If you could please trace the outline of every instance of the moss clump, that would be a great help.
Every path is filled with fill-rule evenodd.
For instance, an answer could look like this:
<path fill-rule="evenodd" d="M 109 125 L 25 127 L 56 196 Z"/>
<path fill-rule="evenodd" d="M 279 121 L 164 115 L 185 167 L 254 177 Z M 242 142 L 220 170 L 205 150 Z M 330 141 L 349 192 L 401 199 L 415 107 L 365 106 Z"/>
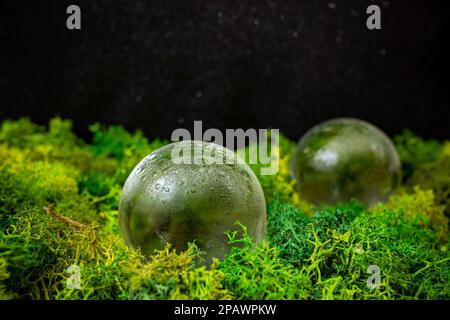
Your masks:
<path fill-rule="evenodd" d="M 95 124 L 90 127 L 93 137 L 93 142 L 90 149 L 95 156 L 100 158 L 115 159 L 115 166 L 113 171 L 109 172 L 115 181 L 121 185 L 123 184 L 131 171 L 140 160 L 153 151 L 163 146 L 169 142 L 157 139 L 150 143 L 143 135 L 141 131 L 137 131 L 132 135 L 119 126 L 104 127 L 99 124 Z"/>
<path fill-rule="evenodd" d="M 356 216 L 360 214 L 363 208 L 360 204 L 356 203 L 344 204 L 338 207 L 314 208 L 312 216 L 306 214 L 291 204 L 282 203 L 278 200 L 271 202 L 268 206 L 268 228 L 267 237 L 270 243 L 280 248 L 284 258 L 289 261 L 296 264 L 300 264 L 304 262 L 309 258 L 313 251 L 313 247 L 310 241 L 314 239 L 314 233 L 310 225 L 314 226 L 316 235 L 321 239 L 327 238 L 327 230 L 332 229 L 340 233 L 345 233 L 349 228 L 350 224 Z"/>
<path fill-rule="evenodd" d="M 421 216 L 424 220 L 419 220 L 421 226 L 426 225 L 435 230 L 438 239 L 446 240 L 445 239 L 448 233 L 448 220 L 444 213 L 444 207 L 437 202 L 432 190 L 423 191 L 417 186 L 416 186 L 413 193 L 409 193 L 402 191 L 392 196 L 386 206 L 384 206 L 392 210 L 400 210 L 402 214 L 411 219 L 416 219 Z M 379 208 L 383 208 L 383 206 L 379 206 Z"/>
<path fill-rule="evenodd" d="M 14 297 L 8 293 L 6 288 L 5 287 L 2 283 L 9 278 L 9 273 L 7 269 L 7 262 L 5 258 L 0 258 L 0 300 L 8 300 Z"/>
<path fill-rule="evenodd" d="M 425 165 L 436 161 L 442 148 L 441 144 L 438 141 L 432 140 L 427 141 L 422 139 L 410 131 L 404 129 L 403 133 L 394 137 L 394 142 L 401 160 L 402 164 L 404 180 L 408 180 L 416 170 Z"/>
<path fill-rule="evenodd" d="M 436 200 L 436 202 L 443 206 L 444 211 L 447 217 L 450 217 L 450 153 L 447 151 L 450 150 L 450 144 L 446 143 L 443 151 L 437 161 L 425 165 L 415 171 L 407 183 L 407 187 L 411 190 L 416 186 L 420 186 L 421 188 L 433 190 Z"/>
<path fill-rule="evenodd" d="M 449 277 L 448 268 L 450 264 L 447 248 L 448 234 L 445 229 L 446 221 L 430 219 L 430 215 L 440 211 L 435 205 L 426 206 L 426 210 L 417 209 L 405 215 L 404 209 L 394 209 L 381 205 L 371 211 L 365 210 L 357 205 L 344 206 L 319 210 L 310 218 L 291 205 L 275 203 L 272 208 L 272 214 L 277 216 L 276 220 L 283 223 L 273 225 L 269 240 L 285 254 L 285 260 L 303 270 L 312 282 L 309 292 L 311 298 L 331 299 L 441 299 L 449 296 Z M 366 270 L 369 265 L 377 265 L 382 271 L 381 290 L 368 290 L 366 284 L 367 277 Z M 409 209 L 417 200 L 409 194 L 402 199 Z M 284 220 L 288 226 L 283 230 Z"/>
<path fill-rule="evenodd" d="M 405 131 L 403 134 L 395 137 L 396 144 L 405 172 L 404 176 L 405 186 L 411 193 L 416 186 L 420 186 L 424 190 L 428 189 L 433 190 L 437 203 L 444 206 L 444 212 L 448 218 L 450 215 L 450 141 L 440 143 L 434 140 L 423 140 L 409 131 Z"/>
<path fill-rule="evenodd" d="M 232 291 L 238 299 L 305 299 L 309 297 L 308 290 L 310 286 L 310 281 L 307 275 L 299 271 L 292 265 L 286 262 L 281 256 L 279 248 L 272 246 L 266 241 L 264 241 L 258 245 L 254 244 L 247 234 L 245 226 L 241 225 L 243 233 L 239 235 L 236 231 L 228 234 L 230 244 L 234 246 L 231 252 L 219 265 L 219 270 L 222 270 L 226 276 L 224 280 L 225 287 Z"/>
<path fill-rule="evenodd" d="M 222 287 L 222 282 L 225 276 L 223 272 L 218 270 L 215 262 L 208 271 L 205 266 L 196 266 L 200 258 L 201 260 L 201 253 L 195 245 L 191 244 L 185 252 L 179 253 L 172 249 L 168 244 L 165 249 L 158 252 L 148 260 L 140 258 L 134 263 L 126 262 L 125 267 L 129 276 L 129 290 L 127 298 L 132 299 L 229 299 L 233 298 L 231 293 Z"/>
<path fill-rule="evenodd" d="M 184 253 L 173 250 L 169 246 L 147 259 L 139 251 L 125 247 L 118 231 L 117 208 L 123 182 L 133 167 L 146 155 L 167 142 L 156 140 L 150 143 L 140 132 L 129 133 L 120 127 L 91 126 L 93 141 L 90 145 L 73 135 L 71 121 L 56 118 L 51 120 L 48 127 L 39 126 L 26 119 L 3 122 L 0 128 L 0 299 L 294 299 L 450 299 L 450 266 L 448 246 L 449 170 L 450 144 L 423 140 L 408 132 L 395 139 L 407 174 L 403 188 L 385 204 L 368 209 L 356 202 L 340 204 L 333 207 L 315 208 L 300 199 L 294 191 L 294 184 L 289 173 L 290 154 L 294 143 L 283 137 L 275 153 L 281 167 L 277 175 L 261 177 L 259 165 L 251 165 L 261 182 L 266 196 L 268 209 L 266 239 L 260 244 L 253 244 L 243 225 L 240 232 L 227 233 L 232 251 L 208 270 L 201 264 L 202 254 L 193 243 Z M 380 290 L 367 289 L 367 268 L 372 264 L 381 268 Z M 66 269 L 74 264 L 80 268 L 81 289 L 69 289 L 66 283 L 70 276 Z"/>

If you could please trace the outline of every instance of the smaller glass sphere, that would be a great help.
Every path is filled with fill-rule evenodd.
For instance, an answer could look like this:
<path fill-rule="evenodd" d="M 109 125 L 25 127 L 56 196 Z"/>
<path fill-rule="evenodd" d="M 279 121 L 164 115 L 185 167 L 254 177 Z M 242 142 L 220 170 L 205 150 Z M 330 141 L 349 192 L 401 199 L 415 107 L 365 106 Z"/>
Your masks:
<path fill-rule="evenodd" d="M 266 209 L 263 191 L 257 178 L 246 163 L 238 161 L 234 153 L 230 150 L 216 144 L 199 141 L 183 141 L 168 145 L 156 150 L 142 160 L 133 170 L 124 185 L 119 207 L 120 230 L 128 246 L 141 248 L 144 254 L 151 255 L 155 249 L 162 249 L 168 243 L 181 250 L 186 249 L 189 242 L 194 242 L 206 253 L 205 259 L 208 264 L 212 257 L 221 258 L 229 250 L 228 239 L 223 232 L 239 229 L 235 224 L 238 221 L 246 226 L 248 233 L 256 243 L 262 240 L 266 219 Z M 188 155 L 201 155 L 188 163 L 184 160 L 192 158 L 177 150 L 185 150 Z M 221 160 L 212 163 L 210 157 Z"/>
<path fill-rule="evenodd" d="M 397 188 L 401 181 L 401 164 L 395 147 L 389 138 L 380 130 L 368 122 L 350 118 L 340 118 L 324 122 L 310 129 L 300 140 L 294 151 L 291 169 L 292 176 L 297 182 L 297 187 L 300 197 L 316 205 L 325 204 L 334 204 L 348 201 L 353 198 L 357 199 L 370 206 L 376 203 L 386 201 L 389 195 Z"/>

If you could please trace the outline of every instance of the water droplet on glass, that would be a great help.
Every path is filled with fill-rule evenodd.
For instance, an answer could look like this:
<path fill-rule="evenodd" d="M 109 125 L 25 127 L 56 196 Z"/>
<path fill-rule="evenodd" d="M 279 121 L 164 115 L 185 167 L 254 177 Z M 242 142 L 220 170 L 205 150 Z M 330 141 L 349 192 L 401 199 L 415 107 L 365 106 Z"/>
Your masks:
<path fill-rule="evenodd" d="M 208 265 L 213 257 L 223 257 L 228 251 L 223 235 L 225 230 L 235 229 L 234 221 L 238 220 L 246 226 L 256 242 L 262 241 L 263 229 L 257 227 L 254 221 L 256 215 L 260 226 L 265 220 L 265 203 L 263 191 L 256 177 L 248 166 L 242 167 L 235 164 L 217 164 L 211 165 L 204 162 L 199 165 L 187 165 L 179 166 L 171 161 L 172 150 L 175 145 L 188 143 L 193 151 L 214 150 L 215 154 L 225 154 L 225 159 L 233 157 L 234 152 L 218 145 L 205 142 L 196 143 L 184 141 L 168 145 L 155 151 L 152 158 L 147 157 L 142 166 L 145 179 L 144 183 L 131 174 L 129 182 L 125 183 L 122 199 L 141 199 L 134 205 L 121 206 L 119 214 L 121 230 L 126 242 L 145 249 L 145 255 L 151 255 L 154 249 L 159 248 L 167 241 L 172 241 L 175 248 L 181 250 L 187 243 L 202 239 L 201 249 L 207 252 L 205 258 Z M 132 221 L 138 221 L 139 224 L 131 225 Z M 227 217 L 228 212 L 233 212 L 232 216 Z M 206 248 L 208 242 L 213 245 Z M 170 235 L 165 231 L 170 230 Z"/>

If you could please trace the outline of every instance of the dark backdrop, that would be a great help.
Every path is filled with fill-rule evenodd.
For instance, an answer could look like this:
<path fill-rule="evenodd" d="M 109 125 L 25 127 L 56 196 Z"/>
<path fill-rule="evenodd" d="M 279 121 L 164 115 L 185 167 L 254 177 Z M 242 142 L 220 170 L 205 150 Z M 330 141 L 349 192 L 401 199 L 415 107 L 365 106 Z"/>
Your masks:
<path fill-rule="evenodd" d="M 39 123 L 46 123 L 54 114 L 73 119 L 76 131 L 86 137 L 88 124 L 98 121 L 108 124 L 122 124 L 128 129 L 140 128 L 150 137 L 170 137 L 172 130 L 178 127 L 191 128 L 194 120 L 204 120 L 204 127 L 229 128 L 258 128 L 273 127 L 296 139 L 314 124 L 330 118 L 344 116 L 358 117 L 372 122 L 392 135 L 407 127 L 423 136 L 431 138 L 449 138 L 449 87 L 448 72 L 450 53 L 447 47 L 449 19 L 443 1 L 373 1 L 351 0 L 331 1 L 305 0 L 277 1 L 273 0 L 219 1 L 142 0 L 126 1 L 97 0 L 81 1 L 34 1 L 0 0 L 0 119 L 28 116 Z M 366 9 L 369 4 L 378 4 L 382 9 L 382 30 L 370 31 L 365 27 Z M 82 9 L 82 31 L 66 30 L 66 6 L 77 3 Z"/>

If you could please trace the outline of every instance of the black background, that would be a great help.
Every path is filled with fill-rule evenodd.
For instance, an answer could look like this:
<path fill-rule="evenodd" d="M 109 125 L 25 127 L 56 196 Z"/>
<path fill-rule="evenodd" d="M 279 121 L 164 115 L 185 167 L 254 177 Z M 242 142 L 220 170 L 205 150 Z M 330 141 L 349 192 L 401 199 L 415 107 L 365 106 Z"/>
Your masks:
<path fill-rule="evenodd" d="M 141 0 L 127 1 L 96 0 L 82 1 L 32 1 L 0 0 L 0 120 L 27 116 L 40 123 L 46 123 L 54 114 L 73 119 L 76 131 L 88 139 L 87 125 L 97 121 L 107 124 L 122 124 L 128 129 L 142 129 L 147 136 L 169 138 L 173 129 L 180 127 L 192 128 L 194 120 L 203 120 L 203 128 L 279 128 L 291 138 L 297 139 L 314 124 L 333 117 L 350 116 L 368 120 L 392 135 L 408 128 L 427 138 L 450 138 L 448 126 L 450 104 L 448 75 L 450 54 L 448 47 L 449 12 L 444 7 L 444 1 L 372 1 L 350 0 L 333 1 L 303 0 L 278 1 L 270 0 L 222 1 Z M 82 13 L 82 31 L 69 31 L 66 27 L 66 7 L 71 4 L 80 5 Z M 366 27 L 366 7 L 371 4 L 380 5 L 382 12 L 382 30 L 369 31 Z"/>

